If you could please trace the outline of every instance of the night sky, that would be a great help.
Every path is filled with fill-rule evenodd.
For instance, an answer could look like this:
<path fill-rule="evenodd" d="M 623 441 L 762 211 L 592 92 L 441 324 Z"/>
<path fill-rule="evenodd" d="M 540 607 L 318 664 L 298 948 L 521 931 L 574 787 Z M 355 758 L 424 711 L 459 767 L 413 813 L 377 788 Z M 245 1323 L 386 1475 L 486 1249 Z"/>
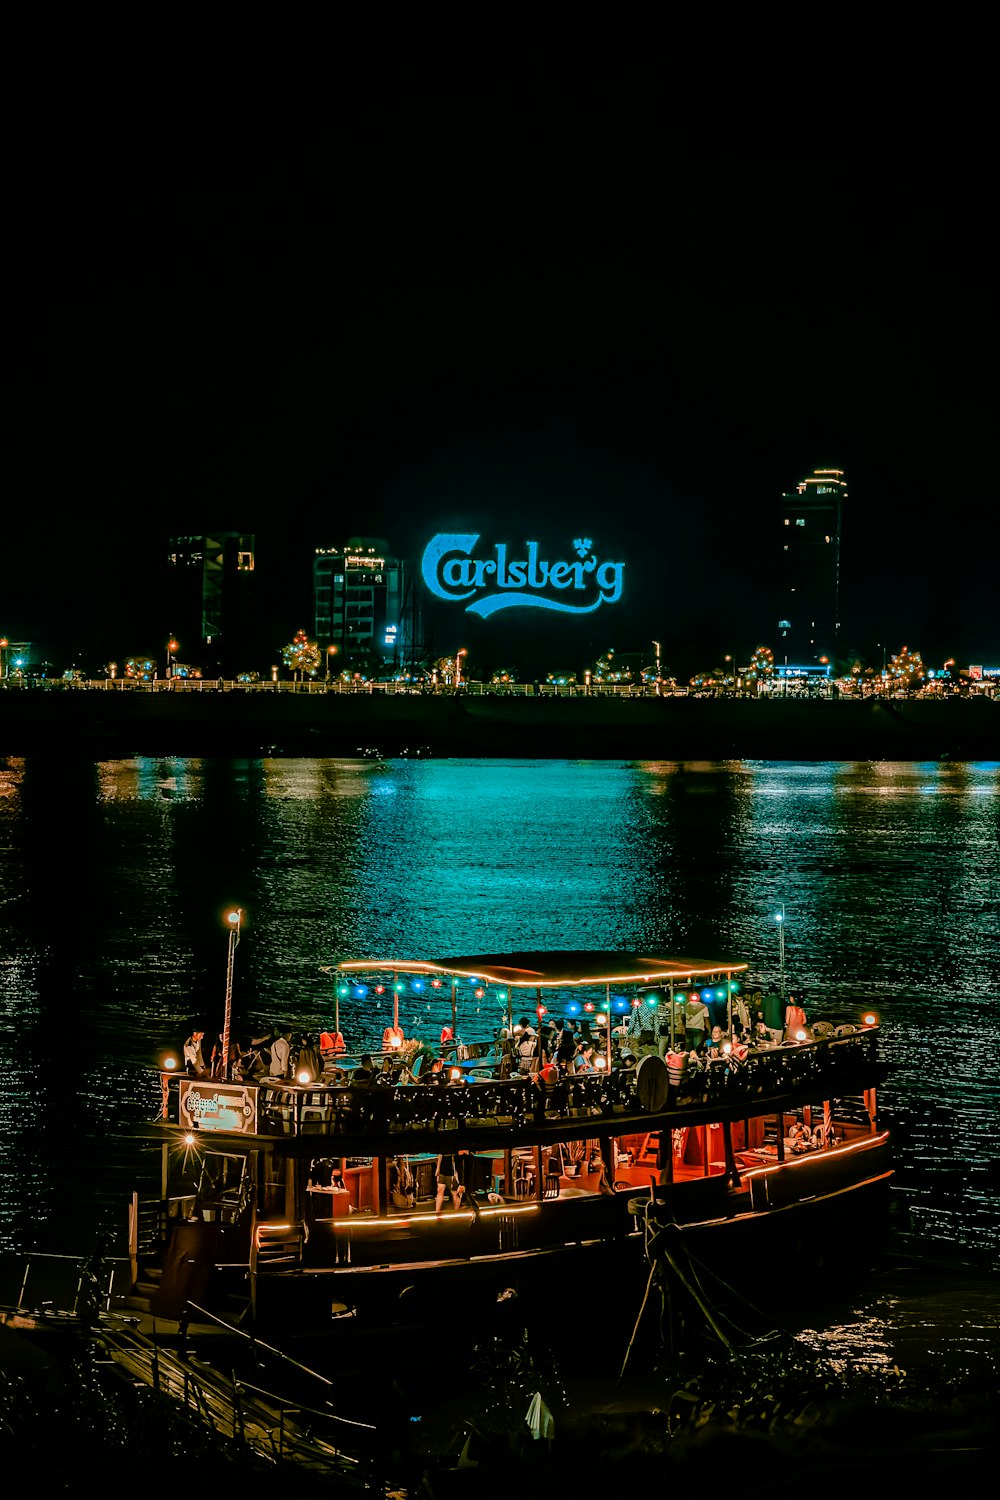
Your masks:
<path fill-rule="evenodd" d="M 159 646 L 173 628 L 154 582 L 170 533 L 218 528 L 255 531 L 262 606 L 279 643 L 310 622 L 311 551 L 358 534 L 384 536 L 402 553 L 455 524 L 514 542 L 534 535 L 563 556 L 578 534 L 628 563 L 628 607 L 587 627 L 587 649 L 644 650 L 659 637 L 666 669 L 685 673 L 769 641 L 766 599 L 781 493 L 819 464 L 845 468 L 850 489 L 842 552 L 842 645 L 874 658 L 905 643 L 928 660 L 1000 662 L 996 572 L 996 46 L 991 30 L 963 6 L 744 4 L 691 7 L 59 6 L 7 29 L 4 122 L 4 519 L 0 542 L 0 632 L 88 664 Z"/>

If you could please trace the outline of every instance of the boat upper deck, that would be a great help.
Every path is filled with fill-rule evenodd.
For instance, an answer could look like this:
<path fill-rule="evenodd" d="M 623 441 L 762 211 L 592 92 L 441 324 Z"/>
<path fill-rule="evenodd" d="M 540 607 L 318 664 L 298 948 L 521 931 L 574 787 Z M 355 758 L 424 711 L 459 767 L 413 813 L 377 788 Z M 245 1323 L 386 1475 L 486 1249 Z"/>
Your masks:
<path fill-rule="evenodd" d="M 679 1083 L 671 1084 L 665 1063 L 656 1055 L 642 1058 L 638 1065 L 563 1077 L 549 1085 L 536 1073 L 510 1077 L 482 1076 L 458 1066 L 447 1071 L 460 1075 L 453 1081 L 432 1084 L 398 1081 L 405 1068 L 401 1060 L 388 1060 L 389 1070 L 364 1083 L 345 1082 L 341 1073 L 304 1082 L 270 1078 L 235 1083 L 162 1074 L 162 1109 L 156 1129 L 180 1134 L 209 1132 L 245 1149 L 279 1149 L 295 1155 L 316 1151 L 317 1136 L 335 1139 L 337 1152 L 388 1153 L 459 1146 L 470 1140 L 481 1146 L 508 1145 L 514 1140 L 551 1140 L 760 1116 L 803 1102 L 862 1094 L 880 1083 L 885 1068 L 878 1057 L 878 1026 L 857 1027 L 842 1027 L 806 1041 L 754 1046 L 687 1066 Z M 497 1042 L 494 1053 L 465 1061 L 500 1072 L 504 1066 L 503 1044 Z"/>

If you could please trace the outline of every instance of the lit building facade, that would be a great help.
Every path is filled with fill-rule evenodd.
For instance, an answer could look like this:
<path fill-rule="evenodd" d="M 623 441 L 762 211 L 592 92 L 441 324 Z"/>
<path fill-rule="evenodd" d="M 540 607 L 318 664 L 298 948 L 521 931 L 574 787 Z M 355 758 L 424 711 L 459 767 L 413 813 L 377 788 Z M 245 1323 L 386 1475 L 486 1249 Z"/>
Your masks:
<path fill-rule="evenodd" d="M 204 675 L 236 676 L 254 660 L 256 649 L 256 617 L 254 541 L 253 534 L 220 531 L 209 535 L 171 537 L 168 550 L 168 606 L 171 612 L 168 624 L 178 642 L 178 656 L 198 666 Z"/>
<path fill-rule="evenodd" d="M 778 642 L 774 663 L 813 666 L 836 658 L 840 633 L 839 587 L 842 516 L 847 493 L 844 470 L 816 469 L 781 499 L 782 554 L 778 572 Z"/>
<path fill-rule="evenodd" d="M 424 655 L 422 613 L 414 588 L 415 570 L 406 560 L 390 555 L 388 543 L 379 538 L 353 537 L 342 547 L 317 548 L 313 563 L 314 622 L 316 641 L 325 653 L 330 671 L 336 673 L 342 665 L 406 673 L 420 664 Z"/>

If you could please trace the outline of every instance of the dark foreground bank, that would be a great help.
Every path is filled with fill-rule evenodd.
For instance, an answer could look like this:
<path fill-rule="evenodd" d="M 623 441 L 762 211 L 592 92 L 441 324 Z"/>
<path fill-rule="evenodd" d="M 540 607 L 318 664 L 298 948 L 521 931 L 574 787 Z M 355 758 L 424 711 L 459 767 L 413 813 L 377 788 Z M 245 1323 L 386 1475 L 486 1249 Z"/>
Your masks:
<path fill-rule="evenodd" d="M 17 757 L 50 752 L 78 752 L 99 760 L 141 756 L 310 757 L 392 757 L 725 760 L 1000 760 L 1000 702 L 986 698 L 931 700 L 841 700 L 531 697 L 359 693 L 355 694 L 214 690 L 200 693 L 10 690 L 0 693 L 0 754 Z"/>

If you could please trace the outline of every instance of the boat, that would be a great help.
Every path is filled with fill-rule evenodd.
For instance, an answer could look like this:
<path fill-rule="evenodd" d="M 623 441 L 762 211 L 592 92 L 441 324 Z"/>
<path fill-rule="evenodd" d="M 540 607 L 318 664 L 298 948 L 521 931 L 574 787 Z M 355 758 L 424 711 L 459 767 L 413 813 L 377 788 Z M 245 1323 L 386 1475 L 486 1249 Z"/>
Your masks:
<path fill-rule="evenodd" d="M 556 950 L 437 959 L 343 959 L 330 966 L 339 1002 L 368 1017 L 374 1076 L 359 1082 L 360 1053 L 302 1051 L 294 1076 L 190 1077 L 165 1058 L 159 1070 L 159 1113 L 146 1130 L 161 1145 L 161 1191 L 154 1201 L 133 1200 L 128 1221 L 132 1300 L 165 1325 L 207 1315 L 284 1342 L 301 1334 L 346 1349 L 351 1337 L 369 1342 L 372 1329 L 446 1329 L 452 1348 L 481 1337 L 506 1296 L 541 1309 L 555 1284 L 618 1300 L 629 1324 L 651 1282 L 674 1272 L 698 1299 L 698 1272 L 733 1279 L 735 1267 L 751 1268 L 756 1293 L 803 1261 L 812 1277 L 874 1257 L 888 1225 L 892 1164 L 890 1132 L 878 1115 L 877 1091 L 885 1073 L 878 1018 L 870 1012 L 847 1025 L 813 1019 L 793 1037 L 740 1036 L 733 1017 L 751 983 L 745 961 Z M 595 1040 L 592 1071 L 559 1073 L 539 1059 L 536 1027 L 555 1016 L 585 1026 Z M 707 1001 L 729 1037 L 710 1059 L 682 1050 L 681 1016 L 691 996 Z M 457 1162 L 462 1191 L 436 1191 L 439 1157 Z M 653 1037 L 653 1014 L 669 1017 L 667 1038 Z"/>

